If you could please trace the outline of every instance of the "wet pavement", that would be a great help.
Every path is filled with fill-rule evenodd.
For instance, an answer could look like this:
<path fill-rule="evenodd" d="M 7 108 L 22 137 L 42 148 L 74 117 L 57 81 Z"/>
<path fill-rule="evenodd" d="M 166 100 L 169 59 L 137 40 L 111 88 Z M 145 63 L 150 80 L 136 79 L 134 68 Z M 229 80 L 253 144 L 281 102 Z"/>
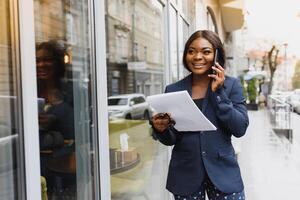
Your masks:
<path fill-rule="evenodd" d="M 300 186 L 300 148 L 298 140 L 300 132 L 294 130 L 294 138 L 297 140 L 291 145 L 290 143 L 286 138 L 278 137 L 272 130 L 267 110 L 261 110 L 257 111 L 249 111 L 250 124 L 246 135 L 238 140 L 238 144 L 240 151 L 238 158 L 240 165 L 245 186 L 246 200 L 293 200 L 300 199 L 297 194 Z M 300 127 L 300 117 L 296 116 L 293 120 L 292 124 Z"/>

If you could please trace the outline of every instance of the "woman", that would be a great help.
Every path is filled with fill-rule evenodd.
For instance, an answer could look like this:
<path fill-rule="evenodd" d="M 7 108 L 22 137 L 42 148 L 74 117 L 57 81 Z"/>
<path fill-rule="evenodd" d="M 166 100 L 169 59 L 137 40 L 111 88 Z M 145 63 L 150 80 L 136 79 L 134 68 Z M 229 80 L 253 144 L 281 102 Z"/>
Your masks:
<path fill-rule="evenodd" d="M 154 116 L 151 122 L 153 129 L 153 137 L 166 145 L 174 145 L 172 153 L 167 181 L 167 189 L 174 194 L 175 200 L 179 199 L 192 200 L 198 199 L 205 200 L 205 192 L 210 199 L 219 200 L 244 199 L 244 188 L 239 168 L 231 141 L 231 136 L 240 137 L 245 134 L 249 122 L 241 85 L 238 79 L 224 75 L 225 54 L 223 46 L 218 36 L 212 32 L 207 30 L 203 30 L 193 33 L 186 43 L 183 55 L 183 63 L 186 69 L 190 71 L 190 75 L 179 81 L 166 87 L 166 92 L 173 92 L 187 90 L 197 106 L 204 114 L 218 129 L 214 131 L 184 132 L 177 131 L 173 126 L 174 122 L 171 117 L 172 113 L 164 114 L 160 113 Z M 219 51 L 217 58 L 218 62 L 214 63 L 215 51 Z"/>
<path fill-rule="evenodd" d="M 66 83 L 63 79 L 65 74 L 64 50 L 58 42 L 53 40 L 53 41 L 44 42 L 37 45 L 36 50 L 37 83 L 38 89 L 38 97 L 44 100 L 46 104 L 43 109 L 43 111 L 39 113 L 40 132 L 42 133 L 40 137 L 40 144 L 41 148 L 50 148 L 63 145 L 64 139 L 70 140 L 74 139 L 74 120 L 72 102 L 72 94 Z"/>

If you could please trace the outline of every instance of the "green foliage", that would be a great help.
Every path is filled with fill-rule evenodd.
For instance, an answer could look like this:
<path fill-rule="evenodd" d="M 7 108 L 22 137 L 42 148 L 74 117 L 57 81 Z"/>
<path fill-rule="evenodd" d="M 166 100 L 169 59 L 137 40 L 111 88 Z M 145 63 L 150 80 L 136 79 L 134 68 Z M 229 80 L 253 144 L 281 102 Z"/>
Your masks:
<path fill-rule="evenodd" d="M 249 98 L 250 103 L 256 103 L 257 94 L 256 79 L 252 79 L 248 81 L 247 91 L 248 95 L 248 100 Z"/>
<path fill-rule="evenodd" d="M 293 89 L 297 89 L 300 88 L 300 60 L 298 60 L 297 65 L 296 63 L 294 74 L 292 78 L 292 81 Z"/>
<path fill-rule="evenodd" d="M 240 80 L 243 90 L 243 95 L 245 98 L 246 100 L 248 97 L 248 95 L 245 81 L 242 75 L 240 78 Z"/>

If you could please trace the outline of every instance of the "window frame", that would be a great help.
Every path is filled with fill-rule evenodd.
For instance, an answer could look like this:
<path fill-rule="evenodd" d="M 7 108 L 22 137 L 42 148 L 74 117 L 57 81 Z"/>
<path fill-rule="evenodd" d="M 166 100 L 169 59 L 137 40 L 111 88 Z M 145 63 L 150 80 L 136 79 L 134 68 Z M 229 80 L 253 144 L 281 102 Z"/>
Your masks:
<path fill-rule="evenodd" d="M 23 108 L 22 113 L 24 141 L 24 152 L 25 170 L 23 178 L 25 179 L 25 195 L 23 199 L 30 199 L 41 200 L 41 187 L 39 138 L 37 100 L 37 91 L 36 68 L 31 66 L 36 66 L 34 12 L 34 4 L 33 0 L 14 0 L 19 2 L 18 9 L 19 34 L 20 46 L 20 74 L 21 96 Z M 108 199 L 110 196 L 110 179 L 106 177 L 110 177 L 108 142 L 108 134 L 107 97 L 106 87 L 96 87 L 96 96 L 97 120 L 94 126 L 98 134 L 97 141 L 98 149 L 101 153 L 96 152 L 97 162 L 96 176 L 100 190 L 95 191 L 95 199 Z M 94 50 L 101 56 L 96 56 L 95 61 L 91 60 L 93 67 L 100 70 L 94 72 L 97 85 L 106 85 L 106 69 L 100 66 L 106 66 L 105 59 L 100 59 L 106 56 L 105 45 L 105 36 L 102 28 L 105 27 L 104 16 L 104 0 L 97 1 L 95 0 L 88 1 L 91 20 L 91 34 Z M 99 23 L 99 26 L 94 25 Z"/>
<path fill-rule="evenodd" d="M 19 14 L 18 19 L 19 23 L 20 55 L 21 77 L 21 96 L 23 108 L 22 116 L 23 124 L 24 146 L 25 167 L 26 195 L 26 199 L 30 199 L 41 200 L 41 193 L 35 191 L 41 191 L 40 166 L 39 141 L 38 120 L 37 101 L 36 68 L 31 66 L 36 66 L 35 51 L 34 21 L 33 0 L 30 1 L 26 0 L 19 0 L 19 4 L 18 8 Z"/>
<path fill-rule="evenodd" d="M 107 93 L 107 67 L 102 66 L 107 66 L 106 61 L 106 35 L 107 33 L 102 30 L 106 30 L 105 21 L 105 4 L 105 0 L 93 0 L 94 10 L 94 24 L 95 44 L 95 54 L 97 55 L 95 59 L 96 69 L 96 84 L 98 87 L 96 88 L 97 100 L 97 105 L 98 143 L 99 155 L 98 162 L 100 177 L 100 199 L 105 200 L 103 199 L 111 200 L 110 175 L 110 171 L 109 148 L 109 141 L 108 116 Z"/>
<path fill-rule="evenodd" d="M 189 34 L 193 31 L 192 29 L 193 27 L 191 23 L 193 23 L 187 18 L 189 17 L 185 15 L 177 3 L 173 0 L 169 0 L 168 8 L 169 6 L 168 13 L 168 24 L 169 24 L 168 28 L 170 29 L 170 9 L 174 9 L 176 14 L 176 19 L 175 17 L 176 23 L 176 29 L 177 33 L 176 35 L 177 53 L 176 57 L 177 55 L 176 61 L 177 59 L 177 79 L 176 81 L 180 80 L 183 77 L 180 77 L 180 71 L 183 66 L 181 60 L 183 59 L 180 57 L 180 53 L 179 51 L 180 43 L 179 45 L 180 39 L 178 38 L 182 35 L 178 34 L 179 32 L 179 21 L 182 20 L 182 22 L 186 24 L 188 29 L 188 34 Z M 171 33 L 168 34 L 170 37 L 169 36 L 169 41 L 170 45 L 172 43 L 170 34 L 173 34 Z M 172 78 L 171 69 L 170 70 L 170 74 L 169 74 L 171 82 L 172 82 Z M 170 57 L 168 58 L 170 63 L 172 63 L 172 61 Z M 170 47 L 169 46 L 169 51 L 171 51 Z"/>

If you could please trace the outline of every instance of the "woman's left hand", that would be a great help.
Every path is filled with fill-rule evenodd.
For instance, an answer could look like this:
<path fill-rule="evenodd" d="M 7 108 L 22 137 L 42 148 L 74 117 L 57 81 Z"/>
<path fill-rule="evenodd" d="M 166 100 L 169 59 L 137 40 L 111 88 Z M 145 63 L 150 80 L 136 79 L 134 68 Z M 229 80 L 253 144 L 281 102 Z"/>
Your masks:
<path fill-rule="evenodd" d="M 212 66 L 212 68 L 215 72 L 215 74 L 209 74 L 208 76 L 212 78 L 213 78 L 213 80 L 211 86 L 212 91 L 214 92 L 220 87 L 224 85 L 225 78 L 224 69 L 219 63 L 215 63 L 217 64 L 214 66 Z"/>

